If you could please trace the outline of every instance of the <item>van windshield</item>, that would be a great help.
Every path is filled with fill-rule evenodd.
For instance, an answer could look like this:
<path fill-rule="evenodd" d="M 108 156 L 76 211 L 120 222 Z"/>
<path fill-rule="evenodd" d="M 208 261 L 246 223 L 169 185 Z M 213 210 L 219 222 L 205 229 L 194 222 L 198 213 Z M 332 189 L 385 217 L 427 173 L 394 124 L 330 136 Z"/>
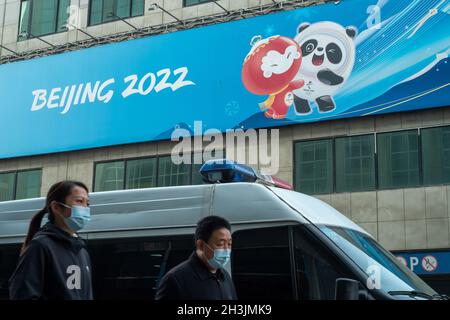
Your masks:
<path fill-rule="evenodd" d="M 431 296 L 437 294 L 415 274 L 400 262 L 389 252 L 382 247 L 373 239 L 369 236 L 360 232 L 350 229 L 342 227 L 319 225 L 320 230 L 357 264 L 361 269 L 369 277 L 367 285 L 369 289 L 377 288 L 387 292 L 393 292 L 414 291 L 424 293 Z"/>

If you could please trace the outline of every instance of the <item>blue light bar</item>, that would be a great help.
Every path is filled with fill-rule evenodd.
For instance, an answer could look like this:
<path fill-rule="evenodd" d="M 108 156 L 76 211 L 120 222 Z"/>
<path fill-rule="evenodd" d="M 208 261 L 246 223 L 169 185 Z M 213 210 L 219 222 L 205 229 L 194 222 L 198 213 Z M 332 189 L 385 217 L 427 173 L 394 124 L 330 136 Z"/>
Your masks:
<path fill-rule="evenodd" d="M 210 160 L 203 164 L 200 170 L 204 182 L 213 184 L 214 183 L 252 182 L 256 182 L 264 184 L 292 190 L 293 188 L 290 184 L 278 178 L 265 175 L 254 169 L 246 165 L 237 163 L 237 162 L 225 159 L 220 159 L 216 160 Z"/>
<path fill-rule="evenodd" d="M 254 171 L 251 167 L 245 165 L 239 164 L 233 161 L 225 159 L 221 159 L 217 160 L 209 160 L 200 168 L 200 172 L 202 176 L 204 181 L 208 183 L 219 183 L 242 182 L 254 182 L 257 180 L 257 176 Z"/>

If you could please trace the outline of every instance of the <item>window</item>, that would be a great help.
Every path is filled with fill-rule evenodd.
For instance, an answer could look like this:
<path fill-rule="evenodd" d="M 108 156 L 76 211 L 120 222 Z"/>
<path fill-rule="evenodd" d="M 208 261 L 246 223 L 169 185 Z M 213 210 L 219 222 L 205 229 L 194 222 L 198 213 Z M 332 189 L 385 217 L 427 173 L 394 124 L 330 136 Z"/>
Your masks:
<path fill-rule="evenodd" d="M 163 156 L 159 157 L 154 157 L 95 163 L 94 187 L 94 191 L 106 191 L 143 188 L 186 185 L 193 184 L 204 184 L 199 171 L 201 164 L 183 164 L 177 165 L 172 162 L 171 156 Z"/>
<path fill-rule="evenodd" d="M 358 267 L 369 278 L 378 273 L 379 284 L 379 289 L 385 292 L 394 291 L 414 291 L 424 293 L 428 295 L 433 295 L 434 293 L 418 276 L 408 270 L 408 268 L 391 254 L 383 248 L 371 237 L 357 231 L 350 229 L 341 227 L 322 225 L 318 226 L 322 233 L 347 255 Z"/>
<path fill-rule="evenodd" d="M 186 164 L 181 164 L 177 165 L 172 162 L 171 155 L 166 157 L 160 157 L 158 160 L 158 186 L 161 187 L 167 186 L 186 185 L 190 184 L 191 166 Z"/>
<path fill-rule="evenodd" d="M 288 231 L 288 227 L 278 227 L 274 228 L 265 228 L 241 231 L 233 233 L 232 267 L 233 279 L 239 299 L 294 299 L 293 282 L 292 284 Z"/>
<path fill-rule="evenodd" d="M 124 189 L 124 179 L 125 161 L 116 161 L 114 162 L 100 163 L 95 166 L 95 178 L 94 191 L 107 191 Z"/>
<path fill-rule="evenodd" d="M 416 187 L 422 185 L 429 185 L 450 184 L 450 126 L 439 127 L 400 131 L 320 140 L 294 142 L 294 182 L 297 191 L 309 194 L 320 194 L 336 192 L 351 192 Z"/>
<path fill-rule="evenodd" d="M 339 278 L 346 278 L 355 279 L 355 277 L 336 257 L 328 248 L 315 238 L 315 237 L 305 226 L 291 227 L 293 235 L 293 241 L 295 265 L 295 277 L 298 294 L 299 299 L 306 300 L 335 300 L 336 280 Z"/>
<path fill-rule="evenodd" d="M 36 170 L 30 170 L 4 173 L 0 173 L 0 201 L 4 201 L 22 199 L 40 197 L 41 195 L 41 191 L 42 169 Z"/>
<path fill-rule="evenodd" d="M 155 187 L 156 185 L 157 158 L 146 158 L 148 159 L 131 160 L 127 162 L 126 183 L 126 188 L 129 189 L 144 188 Z"/>
<path fill-rule="evenodd" d="M 183 5 L 184 7 L 189 6 L 196 5 L 209 2 L 211 2 L 214 0 L 184 0 Z"/>
<path fill-rule="evenodd" d="M 14 196 L 15 194 L 14 190 L 15 180 L 15 173 L 1 173 L 0 176 L 0 201 L 3 201 L 14 200 Z"/>
<path fill-rule="evenodd" d="M 450 183 L 450 127 L 440 127 L 438 128 L 421 129 L 422 160 L 423 166 L 423 181 L 425 185 Z"/>
<path fill-rule="evenodd" d="M 187 259 L 194 250 L 194 237 L 190 235 L 170 238 L 155 238 L 90 240 L 87 246 L 92 260 L 94 299 L 154 299 L 159 282 L 167 271 Z"/>
<path fill-rule="evenodd" d="M 203 180 L 202 176 L 199 171 L 202 165 L 203 164 L 193 164 L 192 167 L 192 182 L 191 184 L 195 185 L 199 185 L 203 184 Z"/>
<path fill-rule="evenodd" d="M 324 139 L 326 140 L 307 141 L 295 143 L 295 182 L 296 190 L 302 192 L 310 194 L 318 194 L 331 193 L 333 190 L 333 172 L 332 167 L 333 163 L 332 140 L 330 139 Z"/>
<path fill-rule="evenodd" d="M 144 13 L 144 0 L 91 0 L 90 4 L 89 25 L 94 25 L 108 22 L 117 20 L 120 18 L 128 18 L 143 15 Z"/>
<path fill-rule="evenodd" d="M 352 137 L 338 138 L 335 140 L 336 166 L 336 192 L 350 192 L 371 190 L 375 190 L 375 160 L 374 135 L 365 135 Z"/>
<path fill-rule="evenodd" d="M 412 187 L 420 184 L 419 171 L 419 151 L 418 130 L 405 131 L 379 134 L 377 136 L 378 170 L 379 189 L 393 188 Z"/>
<path fill-rule="evenodd" d="M 24 199 L 37 197 L 41 196 L 40 195 L 42 172 L 41 170 L 32 170 L 34 171 L 29 171 L 17 172 L 16 199 Z"/>
<path fill-rule="evenodd" d="M 192 173 L 191 184 L 194 185 L 199 185 L 203 184 L 203 180 L 202 176 L 199 171 L 204 162 L 203 159 L 203 154 L 201 153 L 195 153 L 193 154 L 192 167 Z M 200 164 L 196 164 L 195 162 L 198 161 L 198 162 L 202 161 L 202 163 Z"/>
<path fill-rule="evenodd" d="M 277 227 L 238 231 L 233 234 L 232 267 L 233 279 L 239 299 L 249 299 L 253 300 L 266 299 L 293 299 L 312 300 L 317 299 L 330 300 L 335 298 L 335 284 L 337 278 L 355 278 L 351 274 L 327 248 L 304 226 Z"/>
<path fill-rule="evenodd" d="M 68 9 L 70 4 L 70 0 L 25 0 L 21 2 L 21 9 L 19 25 L 19 32 L 18 41 L 32 38 L 36 36 L 42 36 L 60 32 L 67 30 L 66 25 L 69 14 Z"/>

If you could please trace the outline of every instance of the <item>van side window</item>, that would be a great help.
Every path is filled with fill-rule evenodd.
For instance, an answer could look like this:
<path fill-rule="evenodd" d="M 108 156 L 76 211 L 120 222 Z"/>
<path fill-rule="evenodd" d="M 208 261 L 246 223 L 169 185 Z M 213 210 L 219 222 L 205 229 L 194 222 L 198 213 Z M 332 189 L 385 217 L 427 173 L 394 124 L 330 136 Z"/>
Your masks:
<path fill-rule="evenodd" d="M 19 258 L 20 249 L 21 245 L 19 244 L 13 245 L 0 245 L 0 300 L 9 300 L 9 289 L 8 282 L 17 265 Z"/>
<path fill-rule="evenodd" d="M 336 279 L 340 277 L 351 277 L 347 271 L 326 247 L 304 226 L 290 226 L 254 229 L 238 231 L 233 234 L 232 266 L 233 279 L 239 299 L 300 299 L 304 300 L 325 299 L 334 299 Z"/>
<path fill-rule="evenodd" d="M 232 263 L 232 270 L 233 280 L 236 287 L 237 295 L 239 299 L 294 299 L 293 289 L 288 233 L 288 227 L 275 227 L 273 228 L 266 228 L 238 231 L 233 234 Z"/>
<path fill-rule="evenodd" d="M 306 300 L 335 300 L 335 287 L 336 279 L 341 277 L 348 278 L 354 278 L 333 255 L 323 244 L 314 237 L 314 235 L 303 226 L 293 227 L 294 237 L 294 244 L 295 266 L 296 273 L 295 277 L 299 299 Z"/>
<path fill-rule="evenodd" d="M 170 238 L 146 238 L 94 240 L 89 240 L 88 249 L 92 260 L 94 299 L 154 299 L 157 287 L 163 275 L 172 268 L 188 258 L 194 249 L 194 236 L 179 236 Z"/>

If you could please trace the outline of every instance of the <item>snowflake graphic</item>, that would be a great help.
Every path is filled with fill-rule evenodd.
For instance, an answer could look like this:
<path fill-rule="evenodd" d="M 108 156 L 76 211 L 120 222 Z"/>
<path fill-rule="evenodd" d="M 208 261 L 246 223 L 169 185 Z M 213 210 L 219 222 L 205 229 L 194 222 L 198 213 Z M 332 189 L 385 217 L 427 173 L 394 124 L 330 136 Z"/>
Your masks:
<path fill-rule="evenodd" d="M 236 101 L 231 101 L 227 103 L 225 107 L 225 111 L 228 116 L 233 116 L 239 113 L 240 109 L 240 106 L 238 102 Z"/>

